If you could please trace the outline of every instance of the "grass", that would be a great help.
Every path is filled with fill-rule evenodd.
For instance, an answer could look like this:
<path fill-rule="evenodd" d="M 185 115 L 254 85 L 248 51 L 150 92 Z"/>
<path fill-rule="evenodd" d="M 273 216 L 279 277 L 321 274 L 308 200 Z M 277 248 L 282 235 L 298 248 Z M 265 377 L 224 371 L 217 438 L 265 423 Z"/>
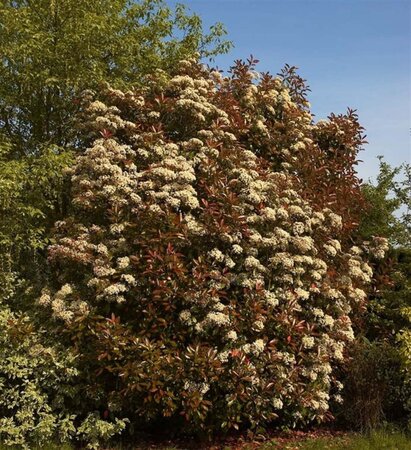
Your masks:
<path fill-rule="evenodd" d="M 332 436 L 313 438 L 295 438 L 291 437 L 286 439 L 274 439 L 264 443 L 242 444 L 231 445 L 222 447 L 218 445 L 210 445 L 210 450 L 278 450 L 385 450 L 411 450 L 411 436 L 399 431 L 380 430 L 372 432 L 368 434 L 363 434 L 349 433 Z M 157 445 L 153 447 L 152 445 L 148 445 L 136 445 L 132 450 L 145 450 L 149 449 L 164 450 L 185 450 L 185 447 L 174 447 Z M 32 447 L 32 450 L 74 450 L 74 447 L 67 445 L 56 445 L 50 444 L 42 447 Z M 16 450 L 20 447 L 6 447 L 0 443 L 0 450 Z M 114 447 L 102 447 L 102 450 L 121 450 L 121 446 Z"/>
<path fill-rule="evenodd" d="M 376 431 L 366 435 L 361 435 L 352 433 L 341 436 L 303 440 L 297 443 L 290 443 L 283 446 L 279 446 L 274 443 L 270 444 L 264 444 L 259 450 L 281 449 L 286 450 L 364 450 L 411 450 L 411 438 L 402 432 Z"/>

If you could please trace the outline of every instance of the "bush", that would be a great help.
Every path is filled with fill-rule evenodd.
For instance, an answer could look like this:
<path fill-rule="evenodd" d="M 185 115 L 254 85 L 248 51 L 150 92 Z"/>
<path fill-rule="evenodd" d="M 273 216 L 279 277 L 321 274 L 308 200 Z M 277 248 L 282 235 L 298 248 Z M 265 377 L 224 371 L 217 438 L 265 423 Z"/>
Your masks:
<path fill-rule="evenodd" d="M 77 439 L 87 443 L 89 448 L 97 448 L 99 442 L 110 438 L 124 429 L 126 422 L 117 419 L 112 423 L 106 420 L 102 420 L 98 414 L 90 413 L 82 421 L 77 417 L 78 397 L 80 393 L 78 373 L 75 356 L 58 346 L 46 344 L 45 331 L 37 329 L 27 315 L 12 313 L 8 308 L 0 306 L 0 443 L 9 446 L 16 445 L 20 448 L 29 448 L 34 444 L 40 445 L 52 442 L 59 444 Z"/>
<path fill-rule="evenodd" d="M 76 371 L 73 357 L 66 353 L 60 353 L 57 348 L 43 345 L 31 322 L 27 316 L 14 314 L 8 308 L 0 308 L 0 441 L 8 445 L 19 445 L 25 447 L 31 442 L 45 443 L 57 437 L 63 441 L 69 439 L 75 432 L 73 421 L 75 417 L 66 413 L 64 406 L 64 399 L 73 395 L 74 391 L 71 382 L 76 375 Z"/>
<path fill-rule="evenodd" d="M 243 427 L 259 428 L 273 422 L 289 426 L 327 419 L 331 392 L 340 390 L 333 368 L 344 360 L 346 344 L 353 339 L 350 314 L 363 305 L 372 272 L 366 261 L 368 251 L 383 257 L 386 241 L 376 239 L 367 246 L 351 244 L 349 231 L 354 228 L 360 196 L 358 181 L 354 172 L 355 156 L 362 142 L 361 129 L 353 112 L 314 124 L 304 95 L 306 88 L 292 68 L 286 68 L 281 77 L 256 76 L 252 62 L 236 64 L 228 78 L 193 61 L 182 61 L 178 72 L 171 79 L 161 72 L 146 80 L 145 87 L 125 93 L 108 87 L 97 98 L 85 103 L 84 124 L 89 131 L 91 147 L 78 156 L 71 173 L 73 207 L 69 216 L 56 224 L 55 244 L 50 247 L 51 278 L 39 301 L 55 318 L 55 329 L 67 345 L 74 345 L 82 372 L 94 381 L 87 393 L 99 392 L 93 405 L 115 417 L 129 417 L 134 424 L 163 422 L 188 432 L 228 430 Z"/>
<path fill-rule="evenodd" d="M 411 386 L 408 382 L 399 350 L 388 343 L 379 341 L 371 342 L 365 339 L 358 339 L 351 348 L 350 354 L 351 358 L 345 369 L 346 373 L 344 392 L 344 405 L 342 409 L 342 416 L 351 427 L 363 430 L 375 429 L 380 426 L 386 421 L 403 421 L 406 417 L 406 403 L 411 396 Z"/>
<path fill-rule="evenodd" d="M 373 263 L 374 274 L 373 286 L 369 296 L 366 314 L 362 317 L 361 332 L 375 344 L 369 346 L 376 349 L 376 353 L 368 350 L 361 353 L 361 361 L 367 355 L 372 359 L 368 364 L 373 365 L 378 354 L 378 349 L 390 349 L 393 371 L 398 374 L 394 378 L 398 384 L 399 370 L 401 371 L 399 386 L 405 382 L 404 389 L 397 389 L 398 393 L 396 409 L 383 407 L 386 416 L 391 418 L 399 414 L 405 415 L 404 409 L 410 412 L 411 406 L 410 402 L 411 394 L 410 384 L 411 376 L 410 328 L 411 318 L 411 217 L 410 213 L 411 199 L 411 167 L 408 163 L 392 169 L 380 156 L 380 172 L 375 183 L 368 183 L 363 186 L 363 191 L 369 208 L 365 209 L 360 222 L 359 232 L 364 239 L 369 239 L 374 235 L 381 235 L 386 237 L 391 245 L 390 249 L 385 258 Z M 386 385 L 393 386 L 393 382 L 385 378 Z M 408 391 L 408 395 L 403 395 L 403 390 Z M 388 352 L 382 351 L 386 356 Z"/>

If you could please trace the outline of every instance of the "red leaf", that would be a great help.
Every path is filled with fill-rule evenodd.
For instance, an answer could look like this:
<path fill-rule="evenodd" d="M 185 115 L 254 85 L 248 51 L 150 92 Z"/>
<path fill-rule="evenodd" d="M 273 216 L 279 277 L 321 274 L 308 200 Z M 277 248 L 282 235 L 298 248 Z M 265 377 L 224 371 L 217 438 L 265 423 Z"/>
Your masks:
<path fill-rule="evenodd" d="M 110 131 L 106 129 L 102 129 L 104 130 L 100 131 L 101 136 L 105 139 L 108 139 L 113 136 L 113 133 Z"/>

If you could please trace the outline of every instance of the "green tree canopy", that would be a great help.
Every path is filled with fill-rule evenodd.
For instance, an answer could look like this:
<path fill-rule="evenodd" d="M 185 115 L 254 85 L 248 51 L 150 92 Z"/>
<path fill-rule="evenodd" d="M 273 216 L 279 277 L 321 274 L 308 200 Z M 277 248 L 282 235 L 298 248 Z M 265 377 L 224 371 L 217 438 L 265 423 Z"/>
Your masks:
<path fill-rule="evenodd" d="M 17 153 L 21 155 L 36 153 L 43 144 L 68 145 L 72 143 L 73 135 L 71 119 L 77 107 L 75 99 L 79 92 L 87 88 L 94 88 L 102 79 L 114 86 L 124 88 L 139 82 L 142 76 L 156 68 L 168 69 L 177 61 L 196 52 L 203 56 L 209 57 L 227 50 L 231 44 L 221 39 L 225 32 L 221 24 L 213 25 L 208 34 L 203 32 L 201 19 L 195 14 L 189 14 L 183 6 L 178 4 L 174 11 L 169 8 L 164 0 L 97 0 L 87 1 L 67 0 L 20 0 L 14 1 L 2 0 L 0 14 L 0 127 L 11 140 Z"/>
<path fill-rule="evenodd" d="M 393 246 L 411 247 L 411 164 L 403 164 L 397 167 L 391 167 L 380 155 L 380 170 L 375 182 L 370 181 L 363 185 L 363 193 L 368 204 L 362 218 L 359 231 L 363 238 L 368 239 L 376 235 L 387 237 Z"/>

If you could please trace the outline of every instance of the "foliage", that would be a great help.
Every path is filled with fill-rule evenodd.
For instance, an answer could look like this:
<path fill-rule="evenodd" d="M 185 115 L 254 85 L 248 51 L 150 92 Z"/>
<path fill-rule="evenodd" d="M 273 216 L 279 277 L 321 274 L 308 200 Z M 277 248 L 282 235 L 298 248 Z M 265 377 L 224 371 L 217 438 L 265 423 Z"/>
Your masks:
<path fill-rule="evenodd" d="M 411 369 L 410 217 L 411 166 L 392 168 L 382 160 L 376 184 L 361 185 L 355 170 L 358 153 L 365 141 L 355 110 L 314 122 L 306 96 L 309 89 L 293 67 L 286 66 L 277 77 L 255 71 L 256 60 L 237 61 L 227 77 L 198 63 L 199 57 L 211 57 L 230 48 L 219 23 L 204 34 L 200 18 L 179 5 L 172 11 L 163 0 L 75 2 L 71 0 L 2 1 L 0 9 L 0 315 L 0 440 L 25 446 L 52 440 L 83 439 L 93 448 L 125 429 L 129 416 L 132 430 L 151 423 L 190 433 L 249 428 L 257 431 L 271 423 L 287 427 L 331 419 L 330 404 L 341 402 L 339 368 L 353 348 L 345 395 L 365 428 L 408 406 Z M 375 342 L 352 342 L 356 329 Z M 43 285 L 40 313 L 31 301 Z M 45 264 L 47 245 L 50 266 Z M 370 302 L 365 301 L 371 284 Z"/>
<path fill-rule="evenodd" d="M 11 313 L 10 309 L 0 304 L 0 442 L 8 446 L 16 445 L 20 448 L 31 448 L 35 444 L 40 445 L 55 441 L 60 449 L 62 443 L 78 439 L 88 443 L 88 448 L 97 448 L 99 442 L 105 441 L 123 430 L 126 422 L 117 418 L 113 423 L 101 419 L 95 414 L 90 414 L 82 421 L 76 418 L 79 390 L 79 375 L 74 355 L 53 343 L 48 342 L 46 330 L 36 328 L 32 321 L 27 315 Z"/>
<path fill-rule="evenodd" d="M 51 149 L 45 150 L 40 157 L 28 157 L 20 159 L 14 159 L 10 157 L 12 145 L 4 139 L 0 144 L 0 291 L 0 298 L 5 300 L 12 288 L 16 288 L 16 284 L 22 272 L 33 286 L 40 286 L 43 280 L 44 261 L 42 265 L 41 254 L 49 242 L 45 237 L 45 230 L 52 224 L 57 212 L 62 212 L 62 208 L 60 196 L 64 182 L 63 169 L 72 162 L 72 156 L 70 152 L 58 152 Z M 24 308 L 24 303 L 19 301 L 19 306 Z M 16 301 L 21 297 L 17 296 Z"/>
<path fill-rule="evenodd" d="M 345 369 L 346 374 L 344 392 L 344 402 L 340 413 L 352 428 L 364 430 L 376 429 L 386 421 L 396 421 L 404 419 L 406 415 L 405 404 L 411 396 L 411 384 L 407 383 L 406 376 L 402 363 L 399 350 L 388 343 L 383 341 L 371 342 L 363 338 L 356 341 L 350 350 L 350 360 Z"/>
<path fill-rule="evenodd" d="M 399 333 L 404 330 L 410 327 L 410 319 L 407 312 L 411 306 L 411 248 L 398 247 L 392 248 L 387 253 L 387 257 L 376 265 L 374 270 L 375 274 L 373 287 L 367 308 L 366 316 L 364 318 L 364 329 L 367 335 L 371 339 L 383 339 L 395 344 Z"/>
<path fill-rule="evenodd" d="M 374 261 L 374 281 L 363 325 L 363 331 L 370 340 L 385 342 L 385 346 L 392 345 L 391 353 L 397 353 L 398 360 L 402 359 L 403 365 L 393 364 L 401 372 L 396 375 L 396 379 L 403 377 L 403 371 L 407 374 L 404 381 L 403 390 L 409 389 L 411 378 L 411 354 L 409 350 L 411 343 L 410 331 L 411 325 L 411 316 L 409 312 L 411 308 L 411 217 L 410 213 L 411 189 L 411 167 L 408 163 L 393 169 L 380 157 L 380 172 L 375 183 L 368 183 L 363 188 L 368 207 L 362 217 L 359 232 L 364 239 L 369 239 L 374 235 L 384 236 L 389 240 L 391 247 L 385 258 L 379 261 Z M 406 409 L 411 410 L 411 405 L 409 401 L 410 395 L 402 399 Z"/>
<path fill-rule="evenodd" d="M 172 11 L 163 0 L 144 0 L 140 1 L 116 0 L 83 1 L 65 0 L 15 1 L 3 0 L 0 4 L 0 156 L 0 282 L 7 285 L 16 277 L 35 284 L 41 283 L 45 265 L 43 248 L 49 244 L 49 226 L 65 213 L 66 201 L 63 169 L 72 162 L 72 152 L 82 140 L 75 123 L 79 106 L 78 97 L 83 90 L 97 88 L 100 82 L 108 81 L 115 86 L 126 88 L 140 82 L 143 75 L 157 68 L 170 69 L 178 59 L 198 52 L 206 58 L 228 50 L 230 44 L 223 40 L 225 31 L 220 23 L 213 26 L 204 34 L 200 18 L 195 14 L 189 14 L 181 4 Z"/>
<path fill-rule="evenodd" d="M 0 439 L 7 445 L 15 444 L 25 447 L 31 442 L 46 442 L 57 435 L 64 442 L 74 433 L 73 416 L 66 414 L 63 407 L 64 397 L 73 395 L 73 387 L 69 384 L 76 374 L 73 357 L 68 354 L 58 352 L 56 348 L 49 347 L 42 344 L 28 317 L 14 314 L 7 308 L 1 307 L 0 312 L 0 387 L 2 394 L 0 398 Z"/>
<path fill-rule="evenodd" d="M 406 164 L 393 168 L 379 156 L 380 163 L 379 172 L 375 183 L 369 182 L 363 186 L 363 192 L 368 205 L 362 216 L 359 232 L 365 238 L 369 238 L 374 235 L 384 236 L 388 238 L 391 244 L 395 246 L 406 247 L 411 247 L 411 164 Z"/>
<path fill-rule="evenodd" d="M 385 236 L 390 244 L 390 249 L 385 258 L 374 262 L 374 285 L 368 306 L 364 332 L 371 339 L 388 339 L 391 343 L 395 342 L 396 337 L 401 330 L 408 328 L 410 324 L 406 312 L 411 306 L 411 220 L 410 212 L 411 186 L 411 166 L 406 164 L 396 168 L 392 168 L 380 157 L 380 171 L 375 184 L 369 183 L 362 188 L 369 207 L 364 211 L 358 231 L 363 239 L 371 239 L 374 235 Z"/>
<path fill-rule="evenodd" d="M 387 241 L 377 238 L 366 245 L 351 243 L 349 230 L 355 227 L 360 191 L 354 168 L 355 155 L 362 143 L 361 128 L 353 111 L 315 124 L 307 106 L 304 82 L 289 67 L 277 78 L 255 72 L 254 61 L 236 63 L 228 77 L 186 59 L 170 79 L 162 70 L 147 78 L 142 88 L 126 92 L 108 87 L 94 101 L 88 94 L 83 105 L 83 124 L 90 133 L 91 147 L 77 156 L 71 172 L 71 213 L 56 225 L 53 244 L 49 250 L 51 277 L 39 301 L 56 321 L 49 324 L 78 353 L 80 370 L 89 376 L 91 407 L 115 416 L 128 416 L 134 424 L 163 422 L 178 430 L 211 432 L 249 427 L 257 429 L 273 422 L 290 426 L 328 419 L 330 395 L 338 402 L 340 386 L 333 369 L 344 360 L 345 344 L 353 339 L 350 314 L 363 304 L 372 273 L 367 254 L 383 257 Z M 308 180 L 319 188 L 307 189 Z M 312 174 L 322 172 L 322 182 Z"/>
<path fill-rule="evenodd" d="M 88 415 L 77 429 L 77 435 L 88 442 L 87 448 L 96 449 L 102 448 L 100 447 L 101 442 L 107 441 L 114 436 L 122 432 L 125 428 L 127 421 L 116 418 L 114 422 L 110 422 L 101 418 L 99 413 L 95 412 Z"/>
<path fill-rule="evenodd" d="M 87 2 L 80 2 L 72 0 L 42 0 L 34 3 L 26 0 L 11 1 L 2 0 L 0 12 L 0 37 L 2 49 L 0 71 L 0 104 L 1 128 L 14 146 L 14 151 L 19 154 L 31 154 L 46 144 L 65 146 L 73 144 L 73 116 L 78 107 L 75 100 L 82 90 L 97 87 L 99 82 L 107 81 L 118 87 L 127 87 L 139 82 L 142 76 L 156 68 L 168 69 L 180 59 L 199 51 L 205 56 L 211 56 L 228 49 L 229 44 L 221 39 L 225 32 L 220 24 L 213 25 L 208 35 L 203 33 L 201 19 L 195 14 L 189 15 L 181 4 L 173 11 L 161 0 L 144 0 L 137 2 L 125 0 L 102 0 Z"/>

